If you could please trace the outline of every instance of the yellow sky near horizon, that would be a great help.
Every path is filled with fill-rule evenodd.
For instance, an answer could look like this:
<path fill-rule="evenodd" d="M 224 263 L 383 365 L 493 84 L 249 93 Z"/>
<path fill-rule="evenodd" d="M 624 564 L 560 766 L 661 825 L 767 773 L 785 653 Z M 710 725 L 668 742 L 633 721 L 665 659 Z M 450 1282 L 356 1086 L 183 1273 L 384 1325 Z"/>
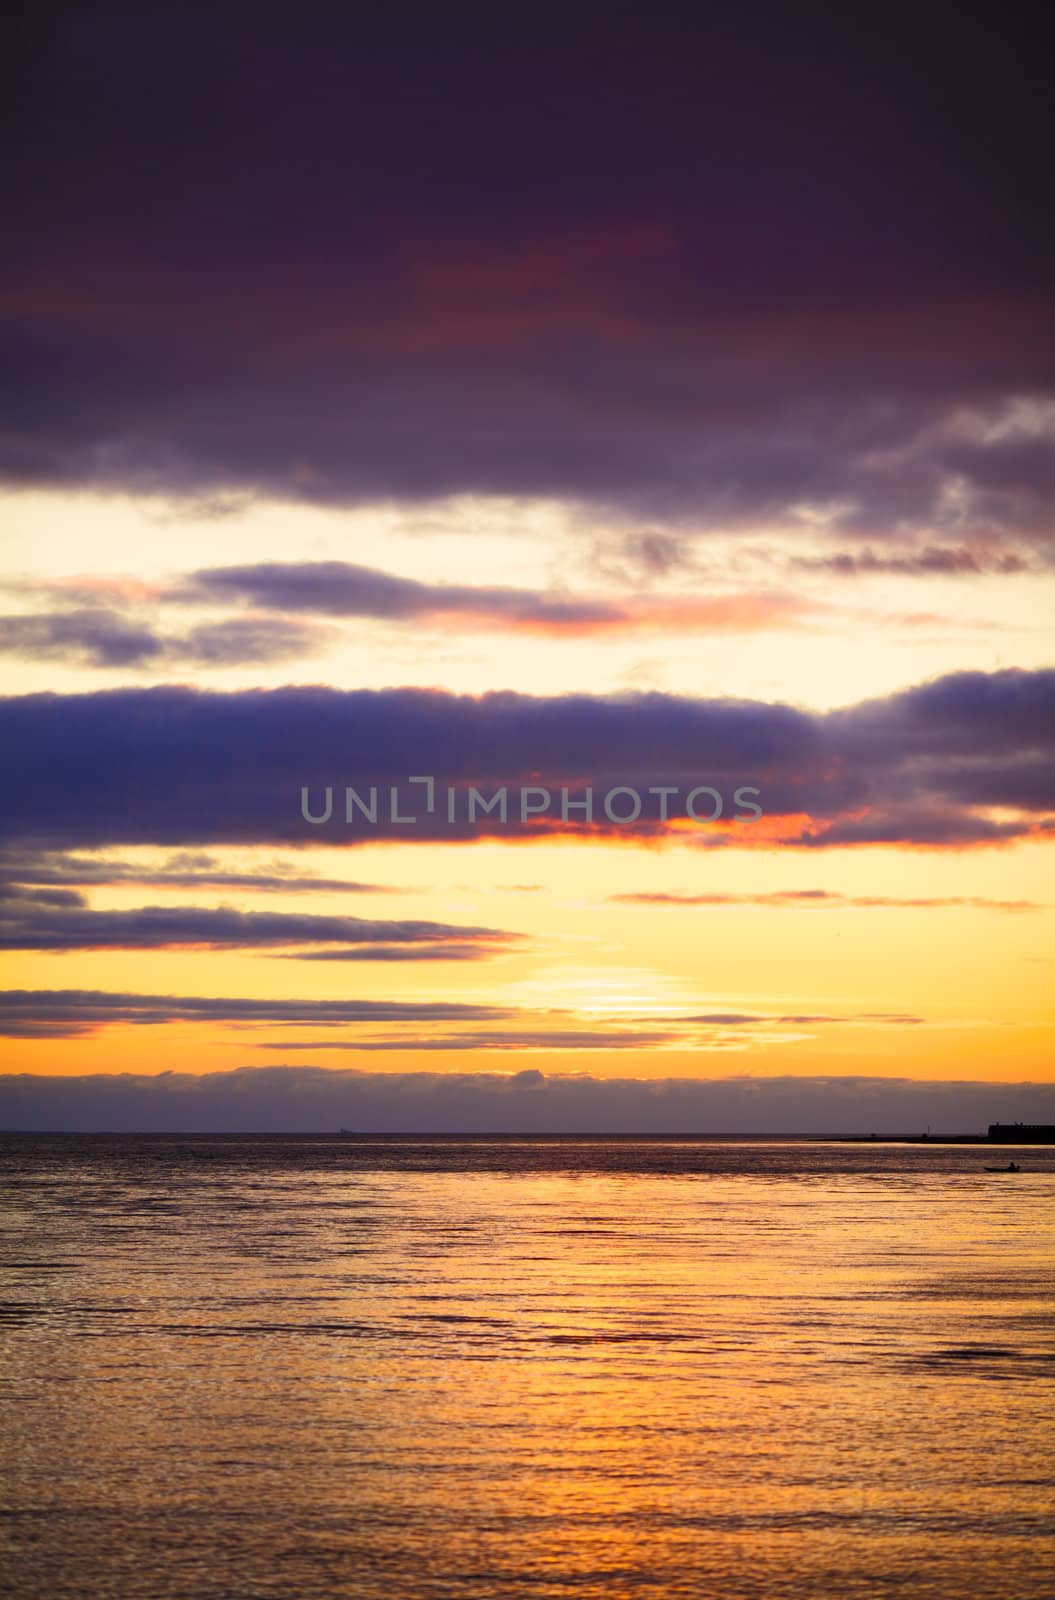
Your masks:
<path fill-rule="evenodd" d="M 214 1070 L 284 1061 L 376 1071 L 520 1071 L 636 1076 L 813 1073 L 1055 1080 L 1050 1047 L 1054 890 L 1050 848 L 1040 841 L 957 850 L 877 846 L 806 851 L 785 846 L 703 849 L 685 834 L 659 844 L 565 839 L 449 845 L 411 841 L 297 849 L 205 847 L 219 870 L 267 872 L 278 856 L 291 870 L 381 885 L 370 893 L 151 884 L 170 851 L 114 848 L 98 857 L 140 863 L 143 876 L 85 888 L 91 910 L 202 906 L 441 922 L 513 931 L 524 938 L 474 961 L 315 961 L 260 949 L 8 950 L 3 959 L 5 988 L 228 999 L 376 1000 L 497 1007 L 498 1020 L 365 1022 L 333 1027 L 241 1020 L 104 1025 L 72 1038 L 7 1038 L 2 1071 L 44 1073 Z M 654 689 L 685 695 L 760 699 L 822 710 L 889 693 L 949 671 L 1040 665 L 1048 654 L 1055 575 L 839 579 L 794 568 L 802 554 L 824 555 L 825 533 L 783 529 L 713 536 L 679 530 L 692 549 L 672 571 L 646 574 L 628 558 L 630 528 L 556 502 L 495 499 L 337 510 L 251 501 L 179 504 L 156 497 L 29 490 L 4 494 L 8 615 L 31 616 L 42 593 L 85 578 L 100 600 L 158 625 L 157 589 L 198 567 L 254 561 L 351 561 L 432 584 L 491 585 L 602 600 L 638 595 L 794 593 L 809 609 L 762 627 L 684 628 L 573 637 L 363 619 L 335 620 L 332 648 L 319 657 L 251 667 L 99 667 L 15 654 L 4 663 L 6 695 L 180 682 L 224 690 L 322 682 L 341 688 L 426 685 L 473 695 L 504 687 L 538 695 Z M 579 1048 L 538 1043 L 540 1032 L 669 1032 L 650 1046 Z M 479 1030 L 521 1040 L 521 1048 L 426 1049 L 430 1040 Z M 644 903 L 619 896 L 729 896 L 720 904 Z M 179 630 L 203 613 L 166 602 L 163 625 Z M 807 890 L 829 898 L 776 903 Z"/>
<path fill-rule="evenodd" d="M 123 883 L 90 892 L 94 909 L 216 905 L 264 911 L 290 905 L 326 915 L 429 920 L 516 932 L 524 941 L 475 962 L 317 962 L 264 951 L 206 950 L 7 952 L 4 985 L 13 989 L 88 990 L 211 998 L 456 1002 L 501 1009 L 498 1021 L 368 1022 L 339 1026 L 235 1021 L 106 1026 L 77 1040 L 7 1040 L 3 1068 L 8 1072 L 201 1071 L 290 1062 L 375 1071 L 518 1070 L 527 1063 L 547 1071 L 644 1076 L 806 1072 L 1050 1080 L 1055 891 L 1046 847 L 1038 843 L 964 853 L 882 849 L 742 852 L 577 843 L 567 840 L 533 844 L 379 845 L 282 853 L 287 868 L 386 886 L 380 892 L 281 894 Z M 463 1037 L 477 1027 L 510 1035 L 569 1029 L 671 1030 L 673 1037 L 652 1047 L 439 1051 L 415 1042 L 452 1034 Z M 275 850 L 210 851 L 215 861 L 238 871 L 275 868 Z M 744 904 L 644 904 L 612 898 L 640 894 L 740 896 Z M 764 897 L 821 890 L 831 901 L 773 904 Z M 121 861 L 142 860 L 145 879 L 159 852 L 123 851 Z M 357 1041 L 406 1039 L 400 1049 L 356 1049 Z M 754 1018 L 686 1025 L 683 1018 Z M 879 897 L 895 903 L 881 906 L 853 904 Z M 925 897 L 950 904 L 897 904 Z"/>

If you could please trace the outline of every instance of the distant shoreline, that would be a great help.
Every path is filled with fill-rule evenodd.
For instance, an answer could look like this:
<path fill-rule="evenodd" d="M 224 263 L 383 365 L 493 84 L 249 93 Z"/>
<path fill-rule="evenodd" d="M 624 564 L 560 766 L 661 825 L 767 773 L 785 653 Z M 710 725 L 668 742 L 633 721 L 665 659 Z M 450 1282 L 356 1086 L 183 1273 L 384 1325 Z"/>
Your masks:
<path fill-rule="evenodd" d="M 338 1130 L 291 1131 L 267 1130 L 176 1130 L 42 1129 L 0 1129 L 0 1138 L 118 1138 L 168 1140 L 246 1139 L 331 1141 L 345 1143 L 369 1143 L 381 1141 L 540 1142 L 679 1143 L 685 1144 L 766 1142 L 936 1146 L 961 1145 L 985 1147 L 1050 1148 L 1054 1140 L 1028 1140 L 977 1134 L 878 1135 L 840 1134 L 632 1132 L 438 1131 L 434 1130 L 342 1132 Z"/>

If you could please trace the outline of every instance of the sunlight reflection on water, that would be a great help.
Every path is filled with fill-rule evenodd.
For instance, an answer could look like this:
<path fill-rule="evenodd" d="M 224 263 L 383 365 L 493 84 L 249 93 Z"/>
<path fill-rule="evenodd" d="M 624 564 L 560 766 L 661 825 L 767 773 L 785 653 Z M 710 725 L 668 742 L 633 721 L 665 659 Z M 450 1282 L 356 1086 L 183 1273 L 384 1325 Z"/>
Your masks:
<path fill-rule="evenodd" d="M 321 1597 L 774 1596 L 1043 1597 L 1055 1592 L 1051 1522 L 1055 1356 L 1055 1151 L 1027 1151 L 1014 1183 L 984 1173 L 977 1148 L 743 1142 L 52 1137 L 0 1140 L 4 1192 L 0 1326 L 5 1411 L 0 1448 L 9 1593 L 37 1597 L 154 1600 L 216 1595 Z"/>

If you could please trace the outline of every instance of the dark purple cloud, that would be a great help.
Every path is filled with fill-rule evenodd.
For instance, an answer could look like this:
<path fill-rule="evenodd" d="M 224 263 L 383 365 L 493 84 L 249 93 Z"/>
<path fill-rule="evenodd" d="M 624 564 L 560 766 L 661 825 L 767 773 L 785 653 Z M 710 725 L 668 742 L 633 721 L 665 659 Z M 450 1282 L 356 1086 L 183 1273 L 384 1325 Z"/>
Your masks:
<path fill-rule="evenodd" d="M 201 496 L 243 491 L 337 503 L 461 492 L 558 495 L 695 516 L 697 526 L 769 522 L 803 500 L 844 503 L 843 527 L 875 537 L 921 523 L 946 525 L 944 490 L 955 475 L 972 528 L 1044 538 L 1051 451 L 1030 432 L 978 441 L 934 428 L 952 414 L 1046 392 L 1054 374 L 1046 322 L 1052 246 L 1041 152 L 1047 127 L 1046 55 L 1024 14 L 988 6 L 853 18 L 834 7 L 608 16 L 603 29 L 544 9 L 440 17 L 426 7 L 297 13 L 262 5 L 133 9 L 111 3 L 85 11 L 46 4 L 22 25 L 11 112 L 18 164 L 4 189 L 9 250 L 0 285 L 2 472 L 10 482 L 129 487 Z"/>
<path fill-rule="evenodd" d="M 8 898 L 22 888 L 45 904 L 82 904 L 84 899 L 59 886 L 89 887 L 122 884 L 162 886 L 168 888 L 241 888 L 256 892 L 293 893 L 379 893 L 400 894 L 408 892 L 404 887 L 322 876 L 279 862 L 254 872 L 225 869 L 218 858 L 202 852 L 183 852 L 171 856 L 159 867 L 113 857 L 79 857 L 57 852 L 30 853 L 22 850 L 0 850 L 0 898 Z M 46 900 L 43 886 L 54 886 L 55 899 Z"/>
<path fill-rule="evenodd" d="M 68 372 L 28 334 L 5 352 L 9 369 L 35 371 L 48 421 L 32 435 L 22 415 L 0 455 L 0 473 L 15 484 L 47 483 L 190 497 L 227 492 L 338 505 L 395 499 L 412 503 L 455 494 L 561 497 L 668 520 L 686 519 L 697 533 L 784 525 L 814 532 L 797 514 L 803 504 L 826 508 L 831 533 L 873 540 L 924 527 L 945 538 L 964 532 L 1046 544 L 1050 536 L 1048 470 L 1023 455 L 1013 486 L 994 489 L 981 458 L 973 475 L 957 470 L 935 441 L 949 418 L 968 405 L 1001 422 L 1017 393 L 1042 399 L 1051 389 L 1055 368 L 1034 325 L 1047 312 L 1023 306 L 996 315 L 994 332 L 986 333 L 988 309 L 971 303 L 957 312 L 935 309 L 948 325 L 940 340 L 929 339 L 908 311 L 872 342 L 866 314 L 830 329 L 823 314 L 752 323 L 745 314 L 669 329 L 646 324 L 607 344 L 598 333 L 552 335 L 527 353 L 516 328 L 483 353 L 350 350 L 317 358 L 315 368 L 282 352 L 234 349 L 220 370 L 211 346 L 200 375 L 187 379 L 194 352 L 138 351 L 146 369 L 126 393 L 124 374 L 110 371 L 124 336 L 112 332 L 74 358 L 85 374 L 80 436 L 71 436 Z M 967 372 L 957 371 L 956 341 L 975 352 Z M 761 361 L 766 345 L 793 352 L 784 360 Z M 99 436 L 116 432 L 121 444 L 106 451 Z M 960 497 L 950 510 L 949 489 L 955 481 Z"/>
<path fill-rule="evenodd" d="M 242 1025 L 284 1023 L 318 1026 L 377 1025 L 400 1023 L 427 1025 L 494 1021 L 517 1017 L 518 1011 L 505 1007 L 455 1002 L 413 1001 L 226 998 L 172 996 L 77 990 L 0 990 L 0 1033 L 13 1037 L 75 1037 L 114 1023 L 151 1026 L 173 1022 L 200 1022 Z"/>
<path fill-rule="evenodd" d="M 165 659 L 205 667 L 239 665 L 267 665 L 321 652 L 333 642 L 335 636 L 333 630 L 296 619 L 272 617 L 235 617 L 212 623 L 202 623 L 189 630 L 185 636 L 164 639 Z"/>
<path fill-rule="evenodd" d="M 983 1133 L 992 1121 L 1055 1122 L 1055 1087 L 1032 1082 L 922 1081 L 902 1077 L 836 1076 L 672 1078 L 596 1077 L 582 1073 L 554 1077 L 533 1069 L 513 1074 L 428 1072 L 390 1073 L 278 1065 L 204 1074 L 48 1076 L 14 1075 L 0 1078 L 0 1128 L 7 1130 L 330 1133 L 347 1126 L 361 1132 L 651 1134 L 917 1135 L 927 1126 L 946 1134 Z M 933 1149 L 927 1161 L 941 1161 L 940 1149 Z M 363 1159 L 350 1146 L 347 1160 Z"/>
<path fill-rule="evenodd" d="M 109 607 L 93 606 L 66 611 L 0 616 L 0 654 L 104 668 L 161 668 L 180 665 L 204 667 L 270 664 L 322 651 L 333 641 L 333 630 L 310 622 L 278 617 L 233 617 L 220 622 L 200 624 L 181 635 L 167 634 Z"/>
<path fill-rule="evenodd" d="M 0 895 L 0 949 L 63 952 L 78 950 L 244 949 L 322 945 L 357 946 L 357 959 L 384 959 L 387 946 L 432 946 L 431 959 L 438 959 L 450 941 L 459 949 L 472 942 L 481 954 L 514 943 L 520 936 L 494 929 L 417 920 L 384 920 L 332 915 L 242 911 L 224 907 L 218 908 L 146 906 L 129 910 L 93 910 L 81 905 L 42 904 L 18 891 L 10 898 Z M 341 958 L 356 953 L 340 950 Z"/>
<path fill-rule="evenodd" d="M 0 616 L 0 653 L 108 668 L 155 665 L 163 655 L 162 641 L 150 628 L 137 624 L 110 607 L 85 607 L 70 611 L 41 614 Z"/>
<path fill-rule="evenodd" d="M 40 908 L 76 908 L 86 905 L 85 896 L 75 890 L 65 889 L 48 889 L 24 884 L 0 882 L 0 915 L 20 915 L 29 907 L 35 912 Z"/>
<path fill-rule="evenodd" d="M 301 950 L 282 955 L 281 959 L 333 962 L 381 962 L 478 961 L 492 958 L 499 953 L 494 942 L 449 942 L 437 940 L 419 945 L 366 945 L 348 948 Z"/>
<path fill-rule="evenodd" d="M 641 629 L 754 631 L 795 625 L 804 617 L 823 608 L 789 592 L 768 590 L 650 596 L 637 594 L 616 600 L 597 601 L 586 595 L 564 595 L 504 587 L 425 583 L 341 561 L 284 563 L 270 562 L 202 570 L 174 586 L 167 597 L 175 600 L 240 601 L 272 610 L 361 619 L 456 624 L 462 627 L 576 635 Z"/>
<path fill-rule="evenodd" d="M 926 577 L 940 576 L 1017 575 L 1030 570 L 1030 564 L 1024 556 L 1013 550 L 984 544 L 977 546 L 924 544 L 917 548 L 901 551 L 875 551 L 870 545 L 858 550 L 841 550 L 825 555 L 792 558 L 790 565 L 797 569 L 850 577 L 873 575 L 917 576 Z"/>
<path fill-rule="evenodd" d="M 270 562 L 206 569 L 193 574 L 173 591 L 173 599 L 247 602 L 266 609 L 331 616 L 399 620 L 458 616 L 490 621 L 492 625 L 518 623 L 556 629 L 611 625 L 624 619 L 624 608 L 586 599 L 565 599 L 512 588 L 427 583 L 344 562 L 332 561 L 286 563 Z"/>
<path fill-rule="evenodd" d="M 827 714 L 750 701 L 700 700 L 657 694 L 539 698 L 504 692 L 472 697 L 425 690 L 346 691 L 312 688 L 218 694 L 179 688 L 110 691 L 77 696 L 44 694 L 0 700 L 0 747 L 9 752 L 19 775 L 0 792 L 0 839 L 33 850 L 139 843 L 189 847 L 223 843 L 350 844 L 386 837 L 403 840 L 539 837 L 569 829 L 623 839 L 664 835 L 663 804 L 700 845 L 772 839 L 813 849 L 839 844 L 902 843 L 949 847 L 1002 842 L 1050 831 L 1055 807 L 1055 670 L 965 672 Z M 723 799 L 722 827 L 737 814 L 736 789 L 758 788 L 762 819 L 729 823 L 730 831 L 684 821 L 688 792 L 699 785 L 714 789 Z M 603 797 L 618 787 L 635 789 L 643 801 L 640 819 L 624 825 L 604 818 Z M 503 785 L 512 792 L 507 824 L 495 813 L 467 821 L 467 790 L 472 785 L 489 801 Z M 562 785 L 571 799 L 595 788 L 595 822 L 586 830 L 581 811 L 560 819 Z M 521 824 L 520 789 L 548 787 L 550 810 Z M 342 800 L 347 786 L 368 802 L 377 788 L 377 822 L 368 824 L 354 805 L 348 825 Z M 307 789 L 310 814 L 321 815 L 327 785 L 336 799 L 330 821 L 316 827 L 301 815 L 301 790 Z M 424 786 L 407 785 L 412 775 L 436 778 L 436 808 L 430 816 Z M 411 826 L 392 821 L 391 786 L 399 788 L 396 814 L 418 818 Z M 455 791 L 455 822 L 446 820 L 446 787 Z M 715 801 L 706 795 L 695 802 L 703 817 L 711 816 Z M 673 801 L 648 790 L 666 785 L 678 790 Z M 632 800 L 615 798 L 615 811 L 626 815 Z"/>

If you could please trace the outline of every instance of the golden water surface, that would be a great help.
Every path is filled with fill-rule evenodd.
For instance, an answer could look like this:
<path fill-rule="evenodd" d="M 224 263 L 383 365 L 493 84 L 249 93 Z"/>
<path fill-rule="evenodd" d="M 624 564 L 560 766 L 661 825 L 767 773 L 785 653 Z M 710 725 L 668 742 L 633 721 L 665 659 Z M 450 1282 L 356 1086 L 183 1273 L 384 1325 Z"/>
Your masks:
<path fill-rule="evenodd" d="M 1055 1151 L 1019 1151 L 1020 1176 L 984 1173 L 994 1154 L 975 1147 L 760 1142 L 12 1136 L 0 1142 L 3 1194 L 0 1454 L 4 1593 L 60 1600 L 173 1600 L 206 1596 L 413 1600 L 473 1597 L 914 1597 L 1055 1596 Z"/>

